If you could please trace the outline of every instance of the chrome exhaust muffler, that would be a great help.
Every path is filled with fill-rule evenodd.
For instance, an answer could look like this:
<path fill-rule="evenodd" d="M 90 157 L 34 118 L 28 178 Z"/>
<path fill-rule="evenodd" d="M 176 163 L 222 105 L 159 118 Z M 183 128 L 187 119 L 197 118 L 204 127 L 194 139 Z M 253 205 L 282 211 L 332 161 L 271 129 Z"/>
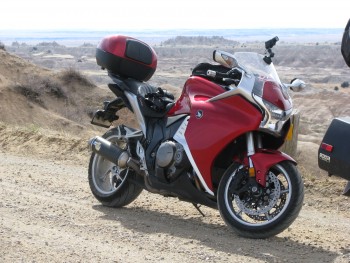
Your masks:
<path fill-rule="evenodd" d="M 99 136 L 94 136 L 96 137 L 91 138 L 88 143 L 89 149 L 93 152 L 103 157 L 113 163 L 117 165 L 121 168 L 127 168 L 129 167 L 133 169 L 136 173 L 141 174 L 140 166 L 139 162 L 131 157 L 129 153 L 125 150 L 122 149 L 116 145 L 111 143 L 111 142 Z"/>

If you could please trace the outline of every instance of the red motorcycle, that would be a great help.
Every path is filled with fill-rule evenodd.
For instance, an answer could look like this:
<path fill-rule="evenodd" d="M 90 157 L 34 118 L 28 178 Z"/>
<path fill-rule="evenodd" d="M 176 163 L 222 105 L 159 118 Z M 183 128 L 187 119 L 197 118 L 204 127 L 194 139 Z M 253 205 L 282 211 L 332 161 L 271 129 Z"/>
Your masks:
<path fill-rule="evenodd" d="M 103 110 L 98 110 L 92 120 L 93 124 L 109 128 L 118 117 L 117 112 L 126 106 L 133 113 L 141 129 L 134 129 L 125 125 L 120 125 L 109 130 L 101 137 L 93 137 L 89 143 L 92 153 L 89 166 L 89 183 L 93 194 L 103 205 L 113 207 L 122 207 L 136 199 L 143 189 L 169 197 L 176 197 L 184 201 L 192 203 L 201 212 L 198 205 L 204 205 L 218 210 L 226 223 L 241 236 L 253 238 L 266 238 L 277 234 L 289 227 L 298 215 L 303 203 L 304 191 L 302 179 L 297 169 L 295 160 L 278 150 L 293 131 L 290 119 L 293 107 L 287 88 L 298 89 L 304 84 L 298 78 L 288 85 L 282 84 L 272 63 L 272 48 L 279 39 L 276 37 L 266 42 L 265 46 L 267 51 L 265 56 L 248 52 L 230 54 L 226 52 L 215 50 L 212 57 L 218 64 L 202 63 L 196 66 L 184 86 L 181 96 L 176 102 L 173 95 L 163 89 L 155 87 L 145 82 L 151 78 L 156 69 L 157 59 L 155 52 L 150 46 L 136 39 L 120 35 L 105 37 L 95 51 L 98 65 L 107 70 L 113 82 L 107 86 L 117 96 L 115 100 L 105 102 Z"/>

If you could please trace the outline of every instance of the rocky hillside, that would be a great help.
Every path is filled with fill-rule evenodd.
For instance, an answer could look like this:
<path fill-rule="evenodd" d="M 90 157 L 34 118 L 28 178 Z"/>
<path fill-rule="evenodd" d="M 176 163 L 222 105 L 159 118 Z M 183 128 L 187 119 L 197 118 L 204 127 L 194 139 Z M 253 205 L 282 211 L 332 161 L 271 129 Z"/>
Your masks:
<path fill-rule="evenodd" d="M 5 123 L 20 125 L 34 125 L 40 127 L 48 128 L 70 132 L 80 132 L 89 126 L 89 121 L 94 110 L 98 108 L 104 99 L 112 95 L 109 91 L 101 89 L 97 87 L 79 72 L 72 69 L 66 69 L 56 72 L 38 66 L 6 51 L 0 49 L 0 120 Z"/>

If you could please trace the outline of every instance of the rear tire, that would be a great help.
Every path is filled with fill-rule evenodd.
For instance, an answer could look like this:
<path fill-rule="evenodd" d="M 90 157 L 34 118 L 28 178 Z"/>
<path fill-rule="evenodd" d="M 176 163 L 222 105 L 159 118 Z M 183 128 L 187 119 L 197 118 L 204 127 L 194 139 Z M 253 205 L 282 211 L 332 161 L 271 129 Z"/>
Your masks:
<path fill-rule="evenodd" d="M 88 177 L 90 188 L 95 198 L 101 202 L 104 206 L 115 207 L 122 207 L 128 205 L 137 198 L 144 188 L 141 187 L 130 181 L 137 176 L 130 168 L 122 169 L 115 164 L 105 159 L 101 156 L 95 153 L 92 153 L 89 165 Z M 107 131 L 102 137 L 114 143 L 121 148 L 128 151 L 129 145 L 128 141 L 125 137 L 126 133 L 122 126 Z"/>
<path fill-rule="evenodd" d="M 225 222 L 240 236 L 251 238 L 267 238 L 278 234 L 283 231 L 291 225 L 298 215 L 302 207 L 304 195 L 303 181 L 294 163 L 287 161 L 272 166 L 268 172 L 268 182 L 265 188 L 259 186 L 259 191 L 253 194 L 252 190 L 246 187 L 241 193 L 236 193 L 237 186 L 242 189 L 248 180 L 244 173 L 245 168 L 242 165 L 234 164 L 229 167 L 221 179 L 218 190 L 218 207 L 221 215 Z"/>

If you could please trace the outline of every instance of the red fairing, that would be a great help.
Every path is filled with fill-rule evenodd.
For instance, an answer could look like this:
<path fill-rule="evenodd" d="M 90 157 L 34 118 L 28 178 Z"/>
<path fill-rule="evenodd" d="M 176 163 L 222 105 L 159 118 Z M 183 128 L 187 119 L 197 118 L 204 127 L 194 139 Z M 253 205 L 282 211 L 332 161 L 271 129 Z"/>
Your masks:
<path fill-rule="evenodd" d="M 170 116 L 182 114 L 188 114 L 191 112 L 192 102 L 199 101 L 203 102 L 224 92 L 225 90 L 221 87 L 216 84 L 201 77 L 193 76 L 187 80 L 185 84 L 181 95 L 174 106 L 169 112 L 168 115 Z"/>
<path fill-rule="evenodd" d="M 259 149 L 255 154 L 251 156 L 251 159 L 253 163 L 255 169 L 257 182 L 264 187 L 266 186 L 266 176 L 269 169 L 274 165 L 281 162 L 286 160 L 294 162 L 296 165 L 296 161 L 292 158 L 286 154 L 278 151 L 273 150 Z"/>
<path fill-rule="evenodd" d="M 279 86 L 279 84 L 273 81 L 267 80 L 264 84 L 263 90 L 263 94 L 262 98 L 267 101 L 273 104 L 279 108 L 286 111 L 292 108 L 292 104 L 291 100 L 289 96 L 286 92 L 284 92 L 282 87 Z"/>
<path fill-rule="evenodd" d="M 185 133 L 185 137 L 194 160 L 208 187 L 213 191 L 211 171 L 213 163 L 218 154 L 232 141 L 239 136 L 249 131 L 258 130 L 262 117 L 261 113 L 250 103 L 238 95 L 211 102 L 207 100 L 226 91 L 223 88 L 201 77 L 191 77 L 186 83 L 182 95 L 170 113 L 171 115 L 190 113 L 190 119 Z"/>
<path fill-rule="evenodd" d="M 170 116 L 182 114 L 189 114 L 190 112 L 191 104 L 189 96 L 187 91 L 185 91 L 186 87 L 186 84 L 181 95 L 174 105 L 170 110 L 168 113 L 168 116 Z"/>

